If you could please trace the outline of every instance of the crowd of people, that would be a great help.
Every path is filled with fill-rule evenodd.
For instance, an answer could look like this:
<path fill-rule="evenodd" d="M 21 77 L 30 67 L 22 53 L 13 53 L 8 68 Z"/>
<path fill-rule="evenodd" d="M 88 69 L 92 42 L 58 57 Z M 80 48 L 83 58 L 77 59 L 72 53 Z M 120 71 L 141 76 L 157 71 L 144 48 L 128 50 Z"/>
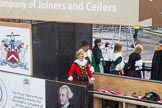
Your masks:
<path fill-rule="evenodd" d="M 104 68 L 106 65 L 106 63 L 102 54 L 102 52 L 101 48 L 105 47 L 104 45 L 103 47 L 102 40 L 98 38 L 94 40 L 94 46 L 92 50 L 90 50 L 90 43 L 89 45 L 88 41 L 82 41 L 81 48 L 74 55 L 74 62 L 73 62 L 69 71 L 69 75 L 68 80 L 71 81 L 75 80 L 85 82 L 94 83 L 95 78 L 94 78 L 92 74 L 93 72 L 104 73 Z M 110 53 L 111 63 L 110 69 L 105 71 L 111 74 L 123 76 L 128 76 L 140 78 L 143 78 L 142 70 L 143 62 L 141 57 L 141 53 L 143 49 L 142 45 L 139 44 L 135 46 L 134 51 L 129 56 L 129 58 L 123 58 L 122 53 L 122 46 L 120 43 L 116 43 L 114 46 L 114 47 Z M 107 44 L 106 45 L 107 47 Z"/>

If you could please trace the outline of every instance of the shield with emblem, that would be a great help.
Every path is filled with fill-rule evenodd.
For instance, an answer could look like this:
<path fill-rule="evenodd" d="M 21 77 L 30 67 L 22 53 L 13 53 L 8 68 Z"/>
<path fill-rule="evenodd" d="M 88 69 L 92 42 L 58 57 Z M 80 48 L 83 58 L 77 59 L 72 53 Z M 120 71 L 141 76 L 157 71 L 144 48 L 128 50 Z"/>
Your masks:
<path fill-rule="evenodd" d="M 10 52 L 9 50 L 7 54 L 7 58 L 8 64 L 12 67 L 17 67 L 19 62 L 19 60 L 18 53 L 13 51 Z"/>
<path fill-rule="evenodd" d="M 19 65 L 19 60 L 20 62 L 19 57 L 17 46 L 15 40 L 15 36 L 20 36 L 18 35 L 14 35 L 12 31 L 11 35 L 6 35 L 9 37 L 10 37 L 11 40 L 10 41 L 8 46 L 7 57 L 7 61 L 8 65 L 14 68 L 18 67 Z"/>

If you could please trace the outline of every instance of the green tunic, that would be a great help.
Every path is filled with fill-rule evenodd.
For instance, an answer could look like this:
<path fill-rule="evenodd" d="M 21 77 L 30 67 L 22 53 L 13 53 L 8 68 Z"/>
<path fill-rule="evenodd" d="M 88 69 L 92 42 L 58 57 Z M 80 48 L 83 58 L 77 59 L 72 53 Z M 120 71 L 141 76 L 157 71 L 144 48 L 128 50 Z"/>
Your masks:
<path fill-rule="evenodd" d="M 122 57 L 121 56 L 119 57 L 114 61 L 112 61 L 112 63 L 110 67 L 110 73 L 112 74 L 119 75 L 119 71 L 115 70 L 116 66 L 120 63 L 122 62 Z"/>

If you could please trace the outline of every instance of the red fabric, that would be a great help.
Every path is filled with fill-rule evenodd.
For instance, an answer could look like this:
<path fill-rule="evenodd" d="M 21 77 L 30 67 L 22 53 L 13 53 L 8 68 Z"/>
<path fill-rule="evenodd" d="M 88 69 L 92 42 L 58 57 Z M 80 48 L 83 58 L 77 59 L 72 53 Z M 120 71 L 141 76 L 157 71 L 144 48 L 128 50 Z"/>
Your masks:
<path fill-rule="evenodd" d="M 116 95 L 122 95 L 122 93 L 110 90 L 108 90 L 98 89 L 98 92 L 103 93 L 111 94 Z"/>
<path fill-rule="evenodd" d="M 69 72 L 69 77 L 74 75 L 75 72 L 77 75 L 82 77 L 81 70 L 80 72 L 80 67 L 78 65 L 74 64 L 72 64 Z M 91 73 L 90 68 L 88 64 L 86 66 L 86 70 L 89 77 L 92 78 L 92 71 Z"/>
<path fill-rule="evenodd" d="M 119 74 L 120 76 L 124 76 L 124 72 L 121 70 L 120 69 Z"/>
<path fill-rule="evenodd" d="M 162 99 L 158 102 L 162 103 Z"/>

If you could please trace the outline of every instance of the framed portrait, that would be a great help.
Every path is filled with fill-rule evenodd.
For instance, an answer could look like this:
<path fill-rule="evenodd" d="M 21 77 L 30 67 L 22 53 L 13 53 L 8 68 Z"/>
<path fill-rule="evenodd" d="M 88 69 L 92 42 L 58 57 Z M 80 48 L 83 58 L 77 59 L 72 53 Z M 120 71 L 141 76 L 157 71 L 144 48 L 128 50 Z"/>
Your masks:
<path fill-rule="evenodd" d="M 78 84 L 74 84 L 65 82 L 55 81 L 50 81 L 46 80 L 46 107 L 49 108 L 93 108 L 93 100 L 93 96 L 91 96 L 91 101 L 87 94 L 87 90 L 93 86 L 91 85 L 87 85 L 89 86 Z M 91 103 L 92 105 L 90 105 Z"/>
<path fill-rule="evenodd" d="M 32 42 L 31 33 L 32 35 L 31 29 L 31 25 L 29 24 L 16 23 L 12 23 L 0 22 L 0 70 L 3 71 L 9 72 L 26 75 L 32 76 L 33 75 L 32 68 Z"/>

